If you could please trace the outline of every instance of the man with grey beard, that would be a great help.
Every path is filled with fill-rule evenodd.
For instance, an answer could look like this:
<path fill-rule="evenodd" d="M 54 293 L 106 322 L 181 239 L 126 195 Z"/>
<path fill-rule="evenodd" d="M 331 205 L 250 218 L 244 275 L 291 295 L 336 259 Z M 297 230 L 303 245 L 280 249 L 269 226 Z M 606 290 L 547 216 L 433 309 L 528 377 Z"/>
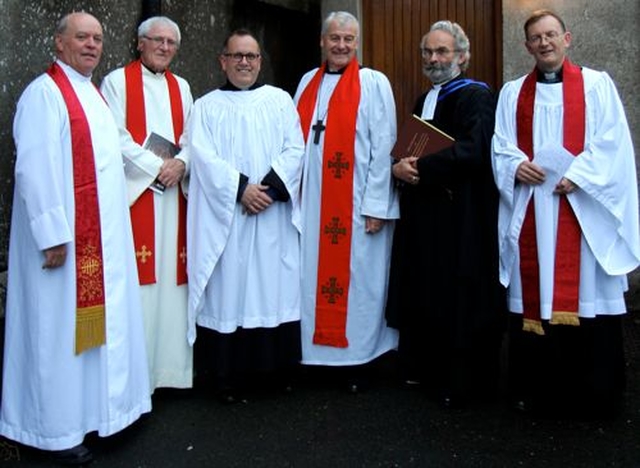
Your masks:
<path fill-rule="evenodd" d="M 417 385 L 446 407 L 459 406 L 497 395 L 500 349 L 505 316 L 504 291 L 498 280 L 497 227 L 498 194 L 492 176 L 490 144 L 494 126 L 495 97 L 486 84 L 466 78 L 464 74 L 470 59 L 469 40 L 460 26 L 449 21 L 438 21 L 422 39 L 420 47 L 424 73 L 433 84 L 432 89 L 418 98 L 413 112 L 455 138 L 454 146 L 423 157 L 402 159 L 393 166 L 393 173 L 401 188 L 400 217 L 394 236 L 387 314 L 388 323 L 400 330 L 399 355 L 405 383 Z"/>

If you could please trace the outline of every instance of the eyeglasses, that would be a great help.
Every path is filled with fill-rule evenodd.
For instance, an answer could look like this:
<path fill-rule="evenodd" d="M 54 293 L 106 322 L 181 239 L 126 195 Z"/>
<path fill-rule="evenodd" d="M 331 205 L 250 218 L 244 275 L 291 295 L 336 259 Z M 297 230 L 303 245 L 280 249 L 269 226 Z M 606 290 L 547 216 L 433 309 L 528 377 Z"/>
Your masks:
<path fill-rule="evenodd" d="M 564 33 L 560 33 L 556 31 L 550 31 L 543 34 L 535 35 L 529 37 L 527 41 L 531 44 L 535 45 L 539 45 L 544 38 L 548 42 L 552 42 L 564 35 Z"/>
<path fill-rule="evenodd" d="M 339 34 L 331 34 L 327 36 L 330 42 L 335 43 L 339 43 L 342 41 L 347 45 L 349 46 L 354 44 L 357 40 L 357 36 L 353 35 L 346 35 L 342 36 Z"/>
<path fill-rule="evenodd" d="M 443 47 L 441 47 L 434 50 L 427 48 L 420 48 L 420 51 L 423 58 L 430 58 L 435 55 L 441 56 L 446 56 L 454 52 L 459 52 L 458 48 L 453 50 Z"/>
<path fill-rule="evenodd" d="M 178 46 L 178 42 L 177 41 L 173 39 L 160 37 L 158 36 L 152 37 L 144 35 L 143 34 L 143 38 L 152 42 L 157 46 L 160 46 L 164 44 L 171 48 L 174 48 Z"/>
<path fill-rule="evenodd" d="M 247 53 L 245 54 L 237 52 L 238 53 L 224 53 L 223 56 L 227 58 L 229 58 L 238 63 L 242 62 L 243 58 L 247 60 L 247 62 L 251 63 L 255 61 L 256 59 L 260 58 L 260 54 L 258 53 Z"/>

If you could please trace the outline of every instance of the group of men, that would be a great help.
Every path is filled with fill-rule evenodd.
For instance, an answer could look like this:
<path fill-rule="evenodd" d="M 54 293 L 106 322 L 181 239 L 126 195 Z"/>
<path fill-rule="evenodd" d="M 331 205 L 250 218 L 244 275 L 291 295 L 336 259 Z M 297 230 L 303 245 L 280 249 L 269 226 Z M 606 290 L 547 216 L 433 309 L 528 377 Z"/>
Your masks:
<path fill-rule="evenodd" d="M 193 345 L 203 345 L 196 372 L 211 373 L 221 400 L 232 404 L 249 378 L 270 376 L 287 388 L 298 364 L 344 368 L 349 391 L 358 392 L 366 364 L 397 348 L 402 379 L 451 408 L 498 394 L 502 342 L 508 330 L 509 394 L 519 409 L 547 409 L 561 393 L 572 402 L 616 404 L 625 382 L 620 316 L 625 313 L 626 274 L 640 263 L 635 159 L 624 111 L 609 75 L 571 64 L 565 55 L 572 39 L 559 15 L 547 10 L 534 13 L 525 25 L 526 46 L 537 62 L 532 74 L 506 84 L 497 101 L 487 85 L 464 76 L 470 60 L 470 42 L 460 25 L 445 20 L 433 24 L 420 45 L 424 73 L 434 86 L 417 101 L 413 112 L 455 138 L 452 146 L 432 154 L 395 160 L 390 155 L 396 139 L 396 111 L 390 83 L 383 74 L 358 64 L 359 21 L 350 13 L 334 12 L 325 19 L 321 33 L 322 65 L 304 75 L 293 98 L 279 88 L 258 82 L 263 52 L 250 30 L 236 29 L 225 40 L 218 60 L 228 82 L 193 102 L 188 83 L 168 70 L 181 41 L 179 26 L 166 17 L 149 18 L 138 27 L 139 59 L 106 75 L 99 93 L 90 80 L 102 52 L 103 32 L 98 20 L 85 12 L 64 16 L 55 33 L 56 59 L 48 71 L 29 85 L 19 101 L 14 125 L 17 159 L 10 251 L 5 354 L 0 434 L 24 444 L 52 451 L 59 461 L 80 464 L 92 459 L 82 440 L 89 431 L 108 437 L 152 409 L 150 396 L 157 387 L 188 388 L 193 382 Z M 162 151 L 150 144 L 152 137 L 161 140 Z"/>

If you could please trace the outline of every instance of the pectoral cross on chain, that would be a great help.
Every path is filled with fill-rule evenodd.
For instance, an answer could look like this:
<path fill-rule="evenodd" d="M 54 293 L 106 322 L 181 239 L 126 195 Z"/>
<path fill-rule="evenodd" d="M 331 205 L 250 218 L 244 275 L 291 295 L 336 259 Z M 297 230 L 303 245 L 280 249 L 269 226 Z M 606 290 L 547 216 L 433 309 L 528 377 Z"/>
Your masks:
<path fill-rule="evenodd" d="M 326 128 L 327 127 L 323 124 L 323 120 L 319 119 L 318 119 L 315 125 L 311 126 L 314 132 L 314 138 L 313 143 L 317 145 L 318 144 L 319 144 L 321 132 L 323 132 Z"/>

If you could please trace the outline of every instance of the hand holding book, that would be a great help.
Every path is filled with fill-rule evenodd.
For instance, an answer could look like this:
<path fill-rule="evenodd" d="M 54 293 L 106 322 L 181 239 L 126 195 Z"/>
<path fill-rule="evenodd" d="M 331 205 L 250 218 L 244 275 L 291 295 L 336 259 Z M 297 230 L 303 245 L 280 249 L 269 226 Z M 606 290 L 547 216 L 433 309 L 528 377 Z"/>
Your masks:
<path fill-rule="evenodd" d="M 180 149 L 179 147 L 169 140 L 154 132 L 151 132 L 145 140 L 143 147 L 151 151 L 163 160 L 172 158 L 179 153 Z M 167 187 L 157 179 L 148 187 L 156 193 L 162 194 Z"/>
<path fill-rule="evenodd" d="M 426 121 L 413 114 L 404 124 L 398 134 L 396 142 L 390 154 L 396 159 L 402 159 L 406 157 L 424 157 L 452 146 L 456 142 L 452 137 Z"/>

